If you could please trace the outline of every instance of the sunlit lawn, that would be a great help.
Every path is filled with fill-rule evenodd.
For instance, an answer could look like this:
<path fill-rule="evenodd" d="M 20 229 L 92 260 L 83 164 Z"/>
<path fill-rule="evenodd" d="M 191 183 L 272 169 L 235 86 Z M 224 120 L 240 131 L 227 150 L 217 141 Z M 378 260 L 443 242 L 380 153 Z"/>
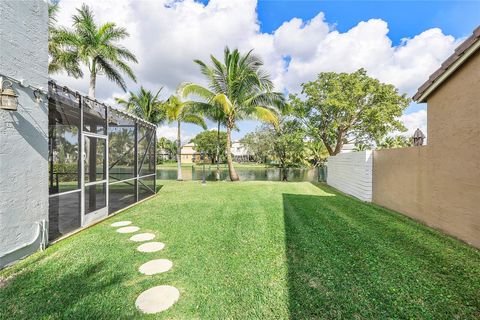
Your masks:
<path fill-rule="evenodd" d="M 0 272 L 0 319 L 130 319 L 143 317 L 134 304 L 136 297 L 144 290 L 156 285 L 166 284 L 176 286 L 182 292 L 178 303 L 163 313 L 145 318 L 192 319 L 310 319 L 314 318 L 377 319 L 478 319 L 480 315 L 480 251 L 400 215 L 337 193 L 330 188 L 305 182 L 299 183 L 266 182 L 210 183 L 204 186 L 197 182 L 161 182 L 164 186 L 156 197 L 132 208 L 102 223 L 60 242 L 12 267 Z M 153 232 L 167 247 L 158 253 L 141 253 L 134 250 L 138 244 L 128 241 L 129 235 L 116 233 L 110 224 L 122 220 L 131 220 L 145 232 Z M 175 264 L 169 272 L 153 276 L 141 275 L 137 270 L 142 263 L 155 258 L 168 258 Z"/>

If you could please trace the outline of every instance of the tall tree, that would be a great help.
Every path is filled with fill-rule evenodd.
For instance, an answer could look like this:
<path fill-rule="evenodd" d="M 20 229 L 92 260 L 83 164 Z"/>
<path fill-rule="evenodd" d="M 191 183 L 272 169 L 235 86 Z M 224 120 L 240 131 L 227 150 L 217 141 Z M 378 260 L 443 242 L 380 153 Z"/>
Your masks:
<path fill-rule="evenodd" d="M 219 164 L 220 160 L 219 158 L 225 158 L 224 154 L 218 154 L 219 149 L 225 150 L 226 144 L 226 132 L 222 131 L 218 134 L 217 131 L 207 130 L 209 131 L 204 131 L 198 134 L 191 140 L 195 145 L 195 150 L 205 152 L 209 159 L 211 159 L 212 164 L 215 163 Z"/>
<path fill-rule="evenodd" d="M 87 5 L 83 4 L 81 8 L 77 10 L 77 14 L 72 16 L 73 22 L 73 30 L 62 28 L 56 29 L 51 39 L 52 45 L 52 49 L 56 47 L 57 53 L 53 55 L 51 72 L 56 72 L 61 70 L 65 70 L 70 74 L 77 77 L 83 77 L 83 73 L 80 67 L 80 62 L 84 64 L 88 69 L 90 74 L 89 89 L 89 97 L 94 98 L 95 94 L 97 75 L 105 75 L 110 81 L 114 82 L 126 92 L 126 84 L 121 74 L 125 74 L 134 81 L 136 81 L 135 74 L 127 62 L 132 62 L 137 63 L 137 59 L 133 53 L 118 42 L 128 37 L 129 35 L 125 28 L 117 27 L 115 23 L 109 22 L 98 26 L 94 20 L 94 15 L 91 9 Z"/>
<path fill-rule="evenodd" d="M 199 60 L 194 60 L 200 67 L 202 73 L 207 79 L 209 83 L 208 87 L 190 83 L 183 85 L 183 97 L 192 94 L 200 97 L 210 105 L 220 107 L 224 112 L 227 137 L 226 153 L 230 179 L 238 182 L 239 178 L 234 168 L 231 153 L 231 131 L 235 128 L 237 120 L 252 118 L 272 123 L 278 123 L 277 114 L 285 105 L 285 99 L 282 93 L 273 92 L 273 85 L 268 74 L 262 69 L 263 63 L 260 58 L 250 51 L 243 55 L 236 49 L 232 51 L 227 47 L 224 51 L 224 61 L 222 62 L 212 55 L 211 59 L 212 65 L 210 66 Z"/>
<path fill-rule="evenodd" d="M 306 126 L 312 138 L 319 139 L 323 141 L 330 155 L 335 155 L 340 152 L 344 144 L 353 142 L 357 144 L 366 143 L 370 141 L 379 141 L 389 133 L 393 131 L 405 131 L 405 128 L 399 119 L 410 100 L 405 95 L 400 95 L 397 89 L 392 85 L 380 83 L 377 79 L 369 77 L 363 68 L 353 73 L 338 73 L 330 72 L 320 73 L 315 81 L 302 84 L 302 97 L 298 95 L 291 95 L 290 100 L 293 110 Z"/>
<path fill-rule="evenodd" d="M 163 152 L 165 153 L 161 153 L 162 157 L 158 157 L 158 159 L 161 159 L 166 152 L 166 154 L 168 158 L 168 160 L 171 160 L 176 156 L 177 148 L 176 142 L 168 139 L 164 137 L 160 137 L 157 142 L 157 152 Z"/>
<path fill-rule="evenodd" d="M 53 3 L 49 3 L 48 8 L 49 19 L 48 28 L 49 33 L 48 40 L 49 63 L 48 70 L 50 74 L 58 73 L 64 70 L 70 76 L 77 78 L 81 76 L 82 72 L 80 66 L 78 55 L 67 50 L 62 47 L 58 38 L 59 30 L 57 26 L 57 21 L 56 17 L 59 10 L 58 2 Z"/>
<path fill-rule="evenodd" d="M 248 152 L 251 156 L 252 155 L 256 162 L 266 164 L 269 159 L 271 159 L 274 153 L 273 146 L 270 142 L 271 135 L 269 131 L 266 131 L 262 129 L 258 129 L 253 132 L 247 133 L 240 141 L 243 146 Z"/>
<path fill-rule="evenodd" d="M 322 140 L 312 140 L 312 141 L 308 141 L 305 143 L 307 156 L 309 161 L 310 160 L 313 164 L 315 166 L 320 166 L 324 163 L 328 156 L 329 155 L 327 150 Z"/>
<path fill-rule="evenodd" d="M 177 122 L 177 180 L 183 180 L 182 176 L 181 165 L 181 123 L 189 123 L 194 124 L 200 126 L 204 129 L 208 128 L 202 116 L 195 110 L 194 105 L 189 101 L 183 102 L 179 96 L 180 95 L 172 95 L 165 103 L 163 107 L 166 113 L 167 120 L 170 122 Z"/>
<path fill-rule="evenodd" d="M 141 86 L 137 93 L 129 92 L 129 96 L 126 100 L 121 98 L 115 98 L 115 100 L 118 104 L 122 106 L 128 111 L 140 118 L 150 122 L 156 125 L 161 123 L 166 120 L 166 115 L 165 111 L 163 107 L 163 102 L 159 98 L 160 93 L 163 88 L 160 88 L 155 94 Z"/>
<path fill-rule="evenodd" d="M 277 125 L 270 129 L 271 139 L 271 143 L 273 146 L 273 150 L 279 162 L 279 166 L 281 170 L 281 181 L 288 181 L 288 169 L 291 167 L 304 165 L 306 162 L 306 147 L 304 139 L 305 137 L 305 133 L 300 123 L 295 120 L 290 120 L 286 118 L 282 118 Z"/>

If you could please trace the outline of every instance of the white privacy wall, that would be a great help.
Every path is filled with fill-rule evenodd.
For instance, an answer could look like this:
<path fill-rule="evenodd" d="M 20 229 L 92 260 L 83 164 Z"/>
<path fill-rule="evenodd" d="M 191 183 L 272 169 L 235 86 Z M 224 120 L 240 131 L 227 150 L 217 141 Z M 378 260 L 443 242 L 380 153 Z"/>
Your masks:
<path fill-rule="evenodd" d="M 48 218 L 48 119 L 47 98 L 45 92 L 35 97 L 31 86 L 47 90 L 48 74 L 48 9 L 47 2 L 43 0 L 31 0 L 27 1 L 0 1 L 0 76 L 7 76 L 17 80 L 24 80 L 23 86 L 14 82 L 13 87 L 18 96 L 18 111 L 0 110 L 0 268 L 35 251 L 40 247 L 42 231 Z"/>
<path fill-rule="evenodd" d="M 328 158 L 328 167 L 327 184 L 343 192 L 356 197 L 364 201 L 372 202 L 372 177 L 373 155 L 372 151 L 362 151 L 358 152 L 342 153 Z"/>

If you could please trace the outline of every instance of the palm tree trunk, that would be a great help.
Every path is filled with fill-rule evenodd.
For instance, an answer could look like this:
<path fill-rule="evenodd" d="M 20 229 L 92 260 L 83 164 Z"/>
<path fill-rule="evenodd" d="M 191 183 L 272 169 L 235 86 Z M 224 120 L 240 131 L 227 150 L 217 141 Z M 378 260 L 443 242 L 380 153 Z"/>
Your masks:
<path fill-rule="evenodd" d="M 232 181 L 239 181 L 239 178 L 233 166 L 233 163 L 231 153 L 231 130 L 233 126 L 231 126 L 229 122 L 227 125 L 227 140 L 226 145 L 227 161 L 230 179 Z"/>
<path fill-rule="evenodd" d="M 217 164 L 216 171 L 216 180 L 219 181 L 220 179 L 220 172 L 219 163 L 220 145 L 220 121 L 218 121 L 217 132 L 217 137 L 216 156 L 216 166 Z"/>
<path fill-rule="evenodd" d="M 177 132 L 177 179 L 178 181 L 182 181 L 183 180 L 182 176 L 181 159 L 181 123 L 182 122 L 178 121 Z"/>
<path fill-rule="evenodd" d="M 89 92 L 88 96 L 93 99 L 94 98 L 95 98 L 96 79 L 96 70 L 95 63 L 93 60 L 90 76 L 89 88 Z"/>

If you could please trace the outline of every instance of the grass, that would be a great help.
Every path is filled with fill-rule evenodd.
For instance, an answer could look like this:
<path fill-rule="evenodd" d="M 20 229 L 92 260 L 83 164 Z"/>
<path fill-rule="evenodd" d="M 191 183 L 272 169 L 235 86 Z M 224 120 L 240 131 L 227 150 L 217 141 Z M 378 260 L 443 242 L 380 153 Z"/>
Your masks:
<path fill-rule="evenodd" d="M 45 252 L 36 254 L 9 268 L 0 272 L 0 318 L 31 319 L 103 318 L 122 319 L 140 318 L 153 319 L 313 319 L 387 319 L 478 319 L 480 315 L 480 252 L 472 247 L 388 210 L 350 198 L 322 185 L 272 182 L 208 183 L 205 187 L 196 182 L 160 182 L 164 185 L 158 196 L 48 248 Z M 134 301 L 140 292 L 161 283 L 176 286 L 181 292 L 180 301 L 170 309 L 158 315 L 142 315 L 135 308 Z M 155 232 L 158 240 L 166 243 L 165 249 L 157 253 L 141 253 L 134 250 L 138 244 L 128 241 L 129 235 L 116 233 L 110 225 L 113 221 L 131 220 L 145 232 Z M 164 275 L 142 276 L 137 270 L 141 264 L 153 258 L 167 258 L 173 261 L 174 267 Z"/>

